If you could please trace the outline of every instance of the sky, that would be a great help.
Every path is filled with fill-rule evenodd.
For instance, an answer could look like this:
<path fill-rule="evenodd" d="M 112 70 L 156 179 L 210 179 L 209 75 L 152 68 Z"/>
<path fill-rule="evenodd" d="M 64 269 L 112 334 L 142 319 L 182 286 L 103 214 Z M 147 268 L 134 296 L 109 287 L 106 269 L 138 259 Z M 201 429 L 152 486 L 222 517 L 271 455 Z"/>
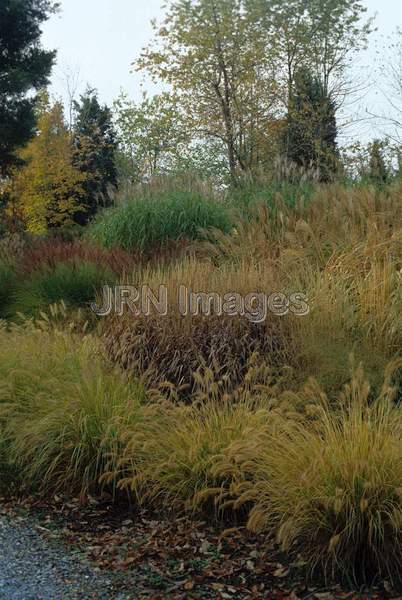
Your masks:
<path fill-rule="evenodd" d="M 51 93 L 56 97 L 60 97 L 65 101 L 68 96 L 67 81 L 76 82 L 78 92 L 83 91 L 88 84 L 98 90 L 100 99 L 110 105 L 123 88 L 133 100 L 140 100 L 143 87 L 151 93 L 155 91 L 155 87 L 144 79 L 143 75 L 132 72 L 131 64 L 152 37 L 151 19 L 156 18 L 160 21 L 164 16 L 163 0 L 61 0 L 61 11 L 43 25 L 43 46 L 58 50 L 57 62 L 52 75 Z M 381 57 L 377 49 L 389 45 L 388 39 L 398 26 L 402 28 L 402 0 L 363 0 L 370 16 L 376 14 L 376 25 L 379 31 L 372 36 L 370 47 L 360 59 L 360 70 L 364 79 L 370 82 L 374 77 L 375 66 L 380 63 Z M 381 72 L 377 78 L 378 86 L 369 86 L 362 94 L 358 103 L 350 110 L 364 117 L 367 108 L 372 112 L 383 114 L 390 110 L 381 91 Z M 364 138 L 371 138 L 380 134 L 378 121 L 365 120 L 359 122 L 359 135 Z"/>
<path fill-rule="evenodd" d="M 57 64 L 53 73 L 51 91 L 56 95 L 66 98 L 66 73 L 79 71 L 80 88 L 84 90 L 87 84 L 97 89 L 102 100 L 109 104 L 118 96 L 121 89 L 127 91 L 132 98 L 138 100 L 141 96 L 142 75 L 132 72 L 131 64 L 152 37 L 151 19 L 155 18 L 159 19 L 163 18 L 162 0 L 61 0 L 61 11 L 50 19 L 43 27 L 43 45 L 58 50 Z"/>

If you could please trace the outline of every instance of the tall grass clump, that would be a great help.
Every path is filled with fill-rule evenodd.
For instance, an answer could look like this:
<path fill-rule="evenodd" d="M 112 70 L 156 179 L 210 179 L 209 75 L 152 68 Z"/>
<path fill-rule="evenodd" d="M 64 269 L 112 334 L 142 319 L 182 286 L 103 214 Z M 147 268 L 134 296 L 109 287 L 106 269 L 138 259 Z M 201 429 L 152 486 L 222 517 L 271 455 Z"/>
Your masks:
<path fill-rule="evenodd" d="M 233 483 L 231 476 L 217 475 L 214 471 L 215 465 L 220 459 L 221 454 L 234 442 L 246 441 L 270 419 L 269 410 L 247 401 L 235 403 L 211 402 L 189 406 L 165 404 L 151 406 L 138 431 L 134 437 L 129 429 L 126 436 L 126 444 L 119 467 L 129 475 L 120 481 L 119 486 L 129 489 L 140 502 L 152 502 L 153 504 L 192 510 L 199 508 L 208 509 L 217 515 L 217 507 L 227 495 L 229 488 Z"/>
<path fill-rule="evenodd" d="M 88 261 L 70 261 L 57 263 L 54 268 L 45 267 L 20 280 L 15 290 L 10 308 L 10 316 L 20 313 L 30 316 L 48 308 L 49 305 L 64 301 L 67 306 L 74 307 L 88 307 L 95 297 L 96 292 L 105 284 L 113 284 L 117 276 L 109 269 Z"/>
<path fill-rule="evenodd" d="M 6 448 L 7 467 L 18 474 L 18 478 L 27 489 L 36 489 L 45 493 L 60 492 L 85 494 L 100 491 L 99 479 L 118 460 L 120 452 L 120 429 L 136 423 L 144 395 L 142 387 L 135 382 L 129 383 L 103 360 L 96 341 L 90 336 L 84 337 L 27 323 L 23 326 L 13 326 L 8 330 L 1 324 L 0 332 L 0 435 Z"/>
<path fill-rule="evenodd" d="M 235 291 L 243 297 L 265 291 L 269 293 L 281 288 L 275 280 L 275 274 L 257 265 L 250 265 L 247 261 L 235 266 L 228 264 L 217 266 L 210 262 L 189 258 L 162 268 L 151 268 L 135 274 L 130 280 L 139 290 L 145 282 L 157 296 L 160 285 L 165 284 L 168 296 L 168 311 L 166 315 L 151 309 L 150 314 L 135 316 L 126 309 L 123 316 L 113 314 L 105 318 L 100 327 L 109 358 L 137 376 L 149 370 L 153 372 L 154 384 L 168 382 L 184 394 L 190 395 L 195 383 L 194 374 L 199 368 L 207 367 L 214 370 L 218 378 L 233 386 L 239 384 L 249 370 L 250 362 L 258 355 L 260 362 L 276 367 L 283 366 L 291 361 L 291 347 L 288 316 L 281 317 L 270 313 L 265 302 L 257 297 L 251 306 L 244 304 L 244 314 L 227 315 L 219 313 L 219 307 L 212 301 L 209 305 L 211 314 L 182 314 L 183 310 L 178 301 L 181 286 L 196 293 L 200 292 L 211 293 L 223 298 L 225 294 Z"/>
<path fill-rule="evenodd" d="M 0 318 L 5 318 L 10 304 L 12 300 L 12 295 L 14 290 L 15 284 L 15 273 L 12 266 L 6 263 L 0 261 Z"/>
<path fill-rule="evenodd" d="M 250 185 L 245 185 L 231 192 L 231 200 L 233 204 L 240 212 L 246 218 L 252 217 L 255 206 L 264 206 L 273 211 L 282 204 L 288 209 L 294 209 L 299 205 L 306 205 L 310 202 L 314 195 L 315 186 L 313 182 L 309 181 L 303 181 L 295 182 L 283 180 L 280 181 L 274 180 L 268 182 Z"/>
<path fill-rule="evenodd" d="M 298 349 L 300 365 L 303 371 L 316 377 L 327 391 L 336 392 L 348 379 L 348 356 L 353 353 L 357 359 L 363 361 L 373 384 L 377 390 L 381 387 L 382 373 L 387 363 L 400 353 L 402 346 L 402 277 L 398 266 L 401 244 L 397 239 L 369 240 L 332 256 L 321 270 L 310 268 L 300 272 L 294 279 L 305 289 L 310 300 L 310 314 L 304 319 L 298 321 L 294 329 L 295 345 Z"/>
<path fill-rule="evenodd" d="M 0 238 L 0 318 L 5 318 L 10 304 L 12 301 L 12 297 L 16 284 L 17 277 L 16 272 L 16 267 L 23 254 L 25 247 L 25 242 L 20 236 L 8 234 Z"/>
<path fill-rule="evenodd" d="M 307 296 L 310 310 L 308 315 L 293 321 L 291 330 L 293 362 L 301 382 L 311 376 L 317 378 L 326 391 L 336 395 L 349 378 L 349 357 L 351 353 L 364 363 L 377 389 L 381 386 L 382 373 L 386 364 L 401 352 L 402 344 L 402 215 L 399 186 L 390 187 L 386 193 L 370 188 L 358 189 L 335 186 L 316 187 L 310 202 L 305 205 L 301 203 L 291 209 L 281 200 L 274 211 L 263 205 L 253 211 L 252 218 L 241 220 L 229 235 L 214 231 L 213 242 L 201 242 L 199 249 L 201 255 L 221 268 L 223 264 L 230 264 L 237 268 L 246 263 L 252 268 L 255 263 L 272 274 L 282 292 L 299 291 Z"/>
<path fill-rule="evenodd" d="M 269 433 L 257 431 L 253 440 L 236 451 L 241 453 L 244 469 L 253 482 L 242 500 L 254 501 L 255 505 L 250 514 L 249 527 L 254 530 L 276 531 L 279 540 L 285 550 L 301 552 L 313 570 L 320 567 L 329 577 L 339 573 L 355 581 L 371 581 L 377 576 L 389 577 L 395 582 L 399 577 L 402 558 L 402 415 L 394 403 L 394 390 L 390 387 L 391 373 L 398 365 L 394 364 L 387 375 L 383 389 L 377 398 L 373 398 L 361 369 L 356 371 L 350 384 L 345 387 L 337 409 L 331 408 L 323 393 L 316 395 L 317 412 L 314 419 L 293 420 L 279 419 Z"/>
<path fill-rule="evenodd" d="M 148 252 L 162 246 L 170 241 L 193 240 L 203 237 L 202 231 L 215 228 L 226 232 L 230 230 L 231 225 L 227 210 L 223 204 L 195 190 L 180 191 L 167 188 L 167 189 L 126 199 L 121 205 L 104 212 L 93 222 L 89 229 L 88 237 L 106 248 L 114 248 L 119 247 L 129 252 L 135 251 Z"/>

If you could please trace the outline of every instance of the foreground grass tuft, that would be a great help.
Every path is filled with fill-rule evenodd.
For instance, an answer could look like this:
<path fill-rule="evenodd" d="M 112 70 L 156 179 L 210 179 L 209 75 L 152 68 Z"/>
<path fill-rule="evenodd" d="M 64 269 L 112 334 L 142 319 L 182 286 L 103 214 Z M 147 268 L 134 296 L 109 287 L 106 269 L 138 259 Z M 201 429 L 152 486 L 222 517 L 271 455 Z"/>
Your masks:
<path fill-rule="evenodd" d="M 43 492 L 58 491 L 85 494 L 93 489 L 99 491 L 99 478 L 120 456 L 119 432 L 122 425 L 132 424 L 137 419 L 144 394 L 142 387 L 136 383 L 129 383 L 104 363 L 96 343 L 91 336 L 82 337 L 49 329 L 42 330 L 28 324 L 23 327 L 15 326 L 8 332 L 3 324 L 0 329 L 0 413 L 3 456 L 9 470 L 14 470 L 23 484 L 28 488 L 39 489 Z"/>
<path fill-rule="evenodd" d="M 370 398 L 370 388 L 359 368 L 350 384 L 346 386 L 337 409 L 331 409 L 323 394 L 318 401 L 316 418 L 301 420 L 278 419 L 268 433 L 263 431 L 241 449 L 245 477 L 251 478 L 252 482 L 240 502 L 253 499 L 255 504 L 250 514 L 249 527 L 254 530 L 275 531 L 285 550 L 298 550 L 308 560 L 312 569 L 319 567 L 328 575 L 332 576 L 339 572 L 355 581 L 370 581 L 379 574 L 395 581 L 399 577 L 402 557 L 402 415 L 393 402 L 394 393 L 389 386 L 392 368 L 387 378 L 382 393 L 374 400 Z"/>
<path fill-rule="evenodd" d="M 246 440 L 260 427 L 269 420 L 269 411 L 250 403 L 226 404 L 210 402 L 200 406 L 154 406 L 141 424 L 141 431 L 133 437 L 129 429 L 126 433 L 126 444 L 120 465 L 129 475 L 119 483 L 121 487 L 130 489 L 139 500 L 194 510 L 199 507 L 214 509 L 226 497 L 232 481 L 231 477 L 217 475 L 214 471 L 215 465 L 223 451 L 235 441 Z"/>

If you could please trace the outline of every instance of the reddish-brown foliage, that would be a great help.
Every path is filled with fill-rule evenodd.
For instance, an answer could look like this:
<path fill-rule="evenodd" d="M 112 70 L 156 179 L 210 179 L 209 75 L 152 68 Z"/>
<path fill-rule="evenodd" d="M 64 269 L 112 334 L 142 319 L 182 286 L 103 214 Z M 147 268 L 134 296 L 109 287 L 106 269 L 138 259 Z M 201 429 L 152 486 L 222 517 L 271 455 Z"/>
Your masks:
<path fill-rule="evenodd" d="M 68 242 L 54 239 L 52 240 L 43 240 L 37 241 L 26 247 L 19 266 L 21 271 L 26 274 L 45 268 L 53 269 L 58 263 L 65 262 L 91 262 L 109 269 L 118 275 L 124 272 L 131 272 L 139 262 L 139 257 L 125 252 L 119 249 L 107 250 L 101 248 L 82 241 Z"/>

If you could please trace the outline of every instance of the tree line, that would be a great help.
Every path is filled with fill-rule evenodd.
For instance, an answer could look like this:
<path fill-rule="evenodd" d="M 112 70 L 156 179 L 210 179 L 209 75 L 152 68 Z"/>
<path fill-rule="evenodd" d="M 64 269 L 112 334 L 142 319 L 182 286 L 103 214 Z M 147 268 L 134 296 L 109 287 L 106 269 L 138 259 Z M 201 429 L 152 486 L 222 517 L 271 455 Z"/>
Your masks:
<path fill-rule="evenodd" d="M 216 180 L 221 185 L 238 186 L 263 174 L 272 174 L 279 162 L 284 166 L 281 173 L 303 173 L 325 183 L 345 174 L 346 163 L 338 142 L 339 130 L 338 115 L 345 101 L 356 90 L 356 82 L 351 79 L 351 65 L 360 51 L 366 47 L 374 25 L 361 1 L 353 0 L 171 0 L 162 23 L 154 23 L 154 37 L 133 66 L 164 85 L 167 91 L 134 104 L 123 92 L 110 108 L 100 103 L 96 91 L 89 88 L 73 105 L 73 119 L 67 124 L 61 102 L 52 102 L 46 90 L 55 58 L 55 52 L 43 49 L 40 43 L 42 25 L 59 7 L 50 0 L 2 0 L 0 7 L 0 161 L 2 212 L 13 222 L 22 222 L 25 228 L 35 233 L 76 224 L 85 225 L 98 209 L 111 203 L 114 190 L 120 185 L 148 181 L 159 174 L 191 171 Z M 386 163 L 387 145 L 376 139 L 366 150 L 365 167 L 359 173 L 377 181 L 386 181 L 390 173 Z"/>

